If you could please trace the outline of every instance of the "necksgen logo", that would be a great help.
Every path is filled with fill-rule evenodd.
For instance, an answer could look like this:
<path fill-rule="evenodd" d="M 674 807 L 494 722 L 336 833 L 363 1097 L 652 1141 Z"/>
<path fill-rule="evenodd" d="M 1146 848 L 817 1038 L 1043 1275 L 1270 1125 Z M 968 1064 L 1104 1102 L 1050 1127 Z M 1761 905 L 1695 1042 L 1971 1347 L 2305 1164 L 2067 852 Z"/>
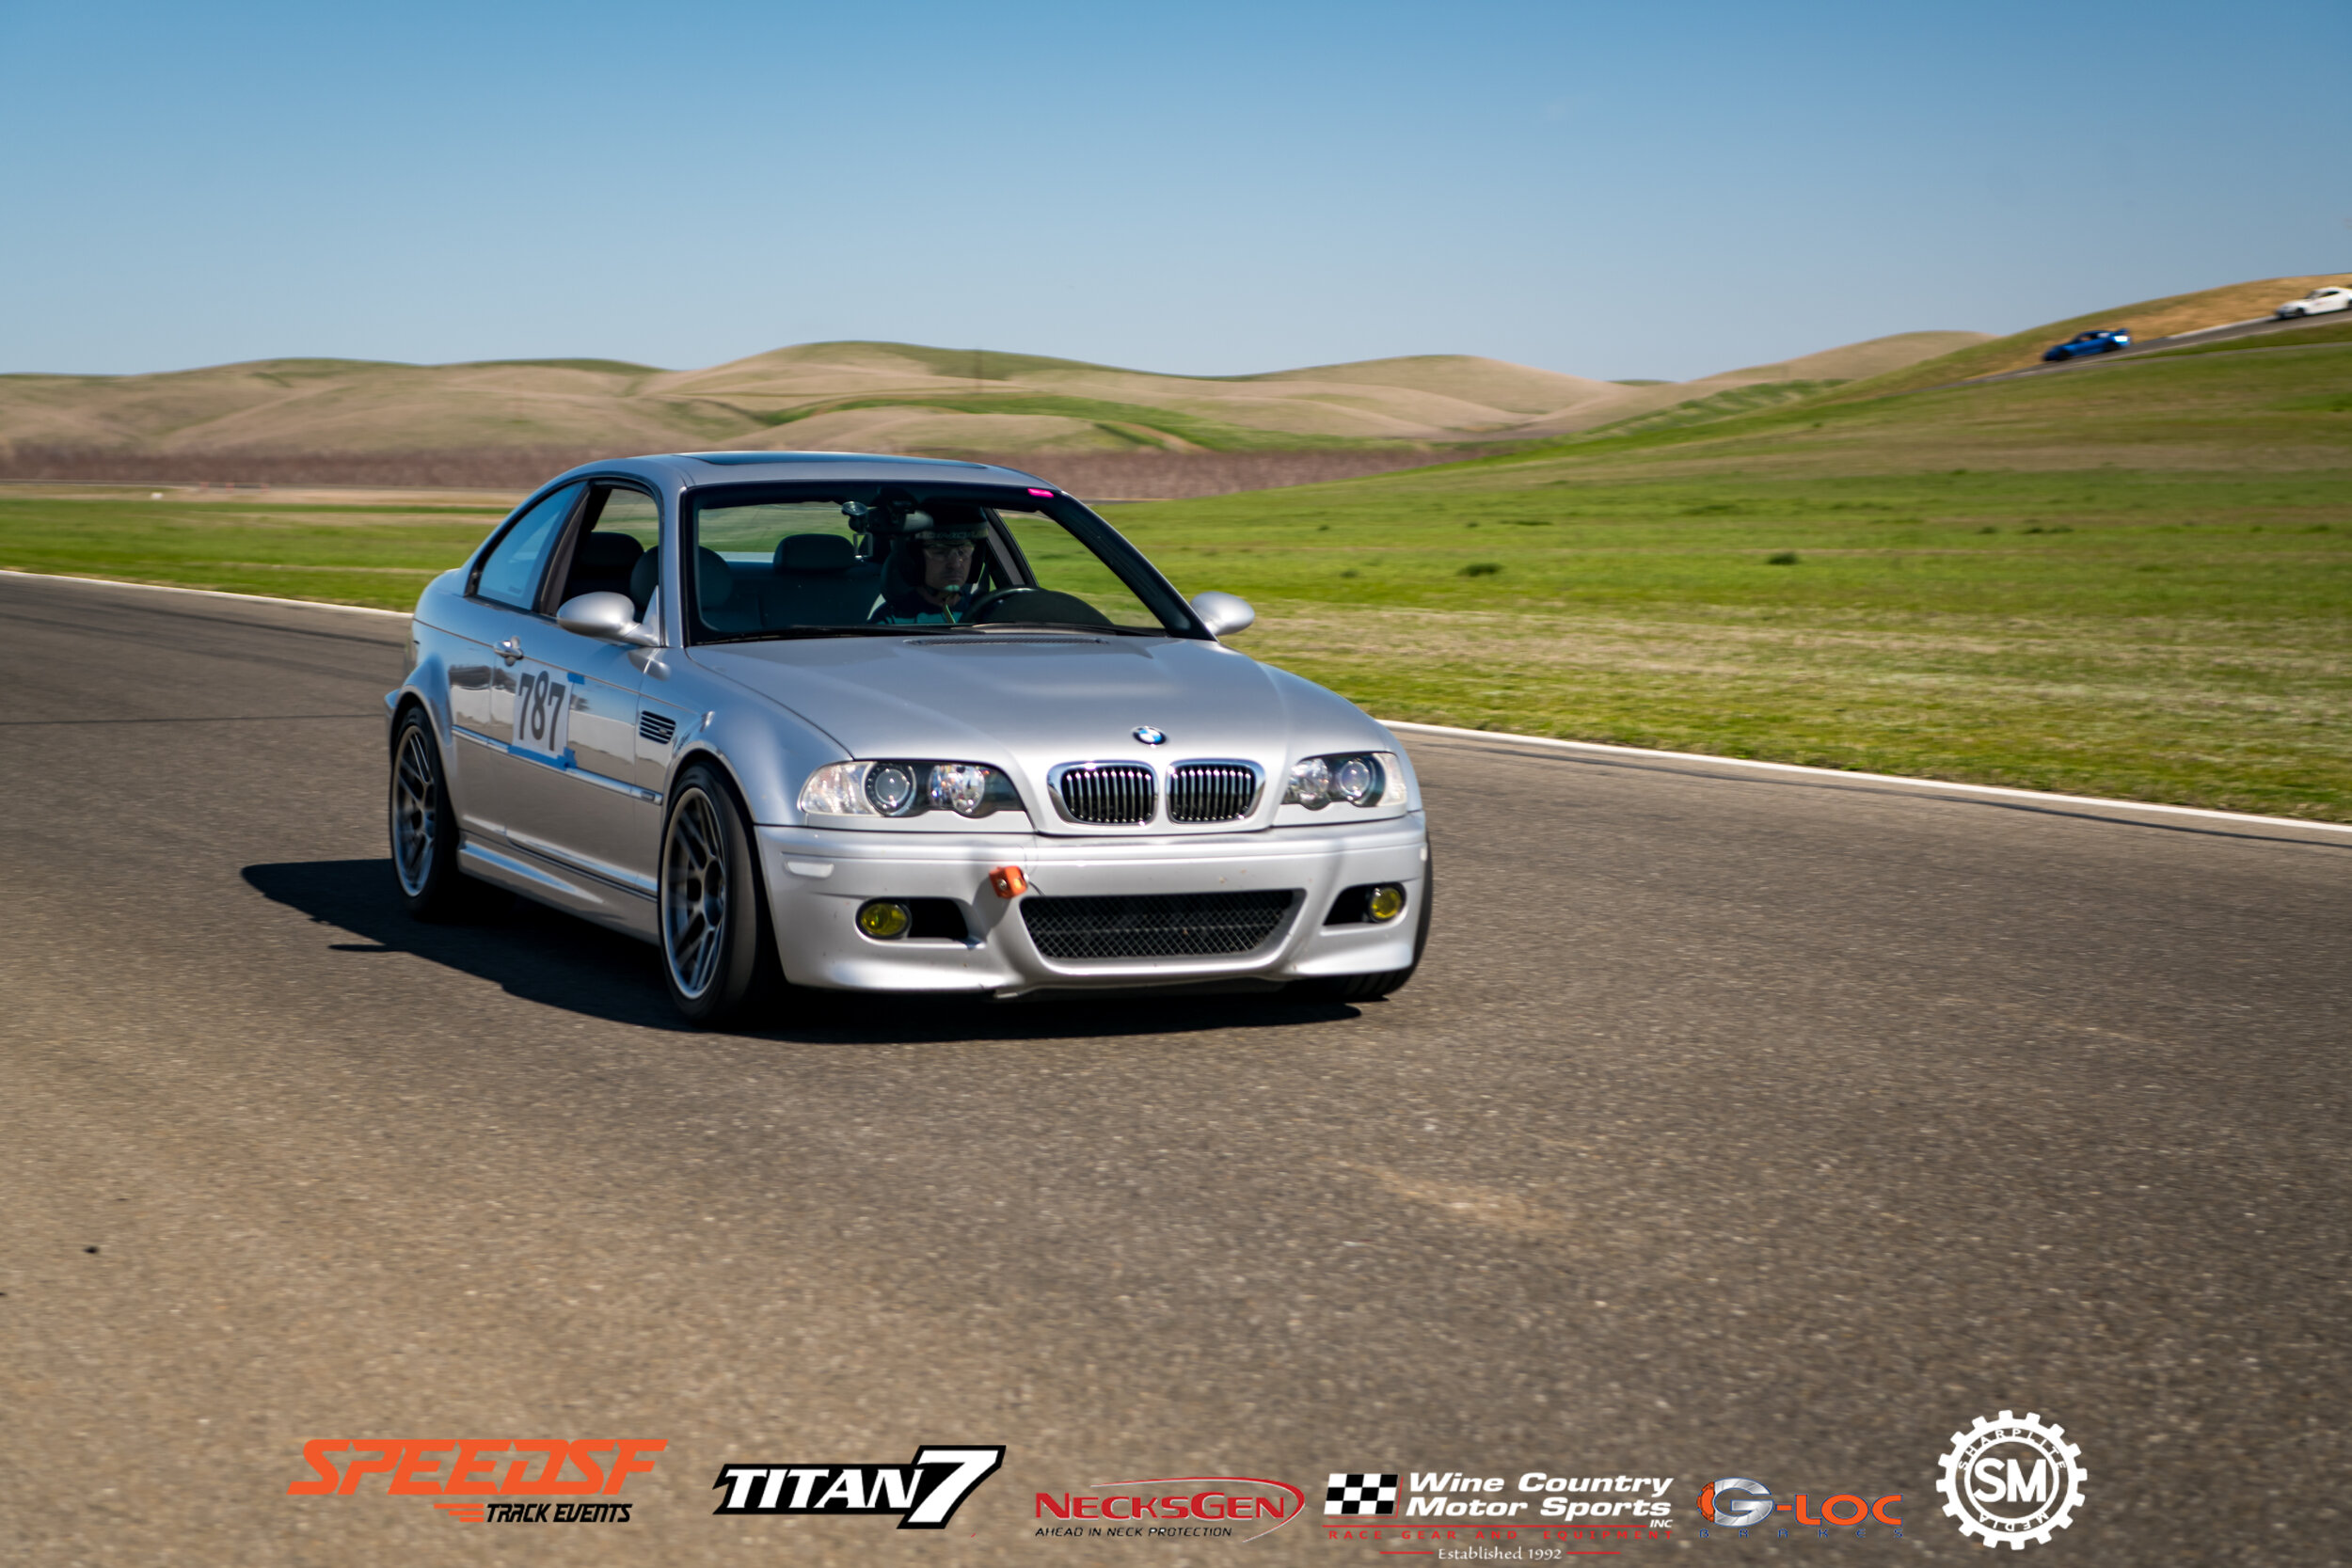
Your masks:
<path fill-rule="evenodd" d="M 666 1439 L 315 1439 L 305 1443 L 302 1456 L 315 1475 L 289 1485 L 288 1496 L 352 1496 L 367 1475 L 387 1474 L 386 1495 L 443 1497 L 435 1506 L 460 1522 L 517 1523 L 628 1523 L 631 1505 L 626 1502 L 529 1502 L 520 1498 L 612 1497 L 632 1475 L 655 1469 L 653 1455 L 666 1449 Z"/>
<path fill-rule="evenodd" d="M 724 1465 L 712 1485 L 727 1494 L 713 1513 L 720 1515 L 898 1516 L 899 1529 L 944 1529 L 963 1499 L 1002 1465 L 1007 1448 L 924 1446 L 909 1464 L 820 1462 Z"/>
<path fill-rule="evenodd" d="M 1240 1535 L 1242 1542 L 1255 1540 L 1295 1520 L 1303 1511 L 1306 1496 L 1300 1488 L 1282 1481 L 1233 1476 L 1190 1476 L 1123 1481 L 1087 1487 L 1073 1492 L 1034 1494 L 1033 1519 L 1085 1522 L 1040 1526 L 1037 1534 L 1055 1537 L 1221 1538 Z M 1271 1520 L 1267 1528 L 1245 1534 L 1233 1528 Z"/>

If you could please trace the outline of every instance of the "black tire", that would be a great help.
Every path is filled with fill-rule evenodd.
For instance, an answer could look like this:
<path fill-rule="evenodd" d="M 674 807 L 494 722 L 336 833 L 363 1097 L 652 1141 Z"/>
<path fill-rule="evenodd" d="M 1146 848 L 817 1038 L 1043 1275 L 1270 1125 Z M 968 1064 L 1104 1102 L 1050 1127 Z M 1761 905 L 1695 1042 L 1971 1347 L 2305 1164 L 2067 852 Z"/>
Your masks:
<path fill-rule="evenodd" d="M 1434 861 L 1424 862 L 1412 963 L 1401 970 L 1354 975 L 1329 976 L 1291 982 L 1284 994 L 1296 1000 L 1323 1002 L 1355 1002 L 1381 999 L 1398 990 L 1414 976 L 1424 954 L 1429 936 L 1434 900 Z"/>
<path fill-rule="evenodd" d="M 685 1018 L 697 1025 L 715 1026 L 751 1018 L 772 1008 L 785 989 L 772 927 L 746 816 L 731 784 L 716 768 L 698 762 L 684 769 L 673 790 L 663 823 L 657 910 L 663 973 L 672 1002 Z"/>
<path fill-rule="evenodd" d="M 461 873 L 458 864 L 459 824 L 450 797 L 442 757 L 428 717 L 421 707 L 411 706 L 403 714 L 393 732 L 388 796 L 389 828 L 395 882 L 405 909 L 417 920 L 442 922 L 476 917 L 509 900 L 506 895 Z"/>

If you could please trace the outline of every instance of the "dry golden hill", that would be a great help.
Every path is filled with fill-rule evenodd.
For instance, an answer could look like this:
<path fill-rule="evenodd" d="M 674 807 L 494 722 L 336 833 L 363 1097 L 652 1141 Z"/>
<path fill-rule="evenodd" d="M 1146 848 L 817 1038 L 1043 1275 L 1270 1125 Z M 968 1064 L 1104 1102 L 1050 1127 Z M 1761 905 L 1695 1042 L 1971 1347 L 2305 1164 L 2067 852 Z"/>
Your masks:
<path fill-rule="evenodd" d="M 1690 387 L 1799 380 L 1812 381 L 1854 380 L 1888 373 L 1930 358 L 1939 357 L 1992 340 L 1988 334 L 1956 331 L 1925 331 L 1893 335 L 1835 348 L 1780 363 L 1743 368 L 1703 378 Z"/>
<path fill-rule="evenodd" d="M 605 360 L 508 361 L 437 366 L 324 359 L 270 360 L 158 374 L 120 376 L 0 375 L 0 466 L 20 472 L 40 467 L 40 454 L 85 453 L 155 460 L 163 471 L 199 456 L 341 454 L 382 460 L 405 453 L 611 451 L 725 447 L 1001 454 L 1345 452 L 1402 454 L 1581 429 L 1715 390 L 1724 382 L 1838 379 L 1830 363 L 1861 365 L 1943 352 L 1955 334 L 1911 334 L 1691 384 L 1629 387 L 1469 356 L 1421 356 L 1230 377 L 1175 376 L 1041 356 L 866 341 L 796 345 L 707 369 L 675 372 Z"/>

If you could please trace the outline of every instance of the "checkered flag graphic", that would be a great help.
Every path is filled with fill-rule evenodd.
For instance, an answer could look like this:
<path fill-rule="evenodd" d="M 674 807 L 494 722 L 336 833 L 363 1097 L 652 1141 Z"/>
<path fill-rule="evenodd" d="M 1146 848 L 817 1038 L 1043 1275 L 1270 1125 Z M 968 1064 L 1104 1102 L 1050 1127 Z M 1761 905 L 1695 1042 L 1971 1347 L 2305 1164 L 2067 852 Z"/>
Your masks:
<path fill-rule="evenodd" d="M 1331 1473 L 1327 1491 L 1326 1514 L 1349 1516 L 1391 1515 L 1395 1514 L 1400 1475 L 1396 1473 Z"/>

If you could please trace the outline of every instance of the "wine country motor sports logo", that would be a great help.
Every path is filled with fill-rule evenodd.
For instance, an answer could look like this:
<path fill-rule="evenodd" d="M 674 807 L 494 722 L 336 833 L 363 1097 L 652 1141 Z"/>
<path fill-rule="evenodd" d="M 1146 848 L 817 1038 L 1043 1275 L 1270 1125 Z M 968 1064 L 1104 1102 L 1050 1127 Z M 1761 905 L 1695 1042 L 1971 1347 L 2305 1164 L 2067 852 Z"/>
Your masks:
<path fill-rule="evenodd" d="M 2063 1427 L 2043 1423 L 2036 1412 L 2020 1418 L 2004 1409 L 1995 1421 L 1978 1417 L 1969 1432 L 1954 1432 L 1951 1449 L 1944 1455 L 1937 1485 L 1947 1500 L 1943 1513 L 1954 1518 L 1963 1535 L 1979 1536 L 1989 1548 L 2003 1544 L 2020 1551 L 2028 1541 L 2047 1544 L 2054 1531 L 2068 1527 L 2083 1498 L 2082 1484 L 2089 1473 L 2079 1465 L 2080 1446 L 2065 1442 Z"/>
<path fill-rule="evenodd" d="M 1772 1528 L 1773 1539 L 1789 1538 L 1792 1526 L 1812 1529 L 1822 1539 L 1836 1531 L 1851 1530 L 1858 1539 L 1866 1536 L 1873 1524 L 1885 1527 L 1894 1539 L 1902 1539 L 1902 1518 L 1890 1510 L 1902 1501 L 1902 1494 L 1887 1494 L 1870 1499 L 1857 1492 L 1826 1494 L 1816 1513 L 1810 1494 L 1796 1494 L 1793 1502 L 1774 1502 L 1771 1490 L 1756 1479 L 1734 1477 L 1715 1481 L 1703 1487 L 1695 1503 L 1700 1521 L 1695 1535 L 1707 1540 L 1717 1528 L 1741 1538 L 1773 1522 L 1775 1514 L 1791 1515 Z"/>
<path fill-rule="evenodd" d="M 945 1529 L 962 1501 L 1003 1465 L 1005 1446 L 926 1446 L 907 1464 L 823 1462 L 723 1465 L 712 1487 L 725 1493 L 714 1515 L 896 1516 L 898 1529 Z"/>
<path fill-rule="evenodd" d="M 1490 1544 L 1542 1543 L 1614 1549 L 1633 1541 L 1672 1541 L 1671 1477 L 1553 1474 L 1544 1468 L 1486 1476 L 1459 1471 L 1329 1472 L 1324 1508 L 1327 1540 L 1368 1542 L 1389 1551 L 1393 1545 L 1473 1541 L 1482 1552 Z"/>
<path fill-rule="evenodd" d="M 1194 1542 L 1203 1539 L 1227 1539 L 1246 1544 L 1291 1523 L 1304 1513 L 1306 1495 L 1300 1488 L 1280 1481 L 1235 1476 L 1186 1476 L 1114 1481 L 1057 1493 L 1036 1492 L 1033 1503 L 1036 1536 L 1056 1539 L 1126 1539 Z"/>
<path fill-rule="evenodd" d="M 323 1439 L 306 1441 L 301 1455 L 314 1474 L 287 1487 L 288 1496 L 352 1496 L 369 1475 L 387 1475 L 386 1496 L 439 1497 L 434 1506 L 462 1523 L 629 1523 L 630 1502 L 582 1499 L 614 1497 L 632 1475 L 652 1471 L 666 1439 Z"/>

